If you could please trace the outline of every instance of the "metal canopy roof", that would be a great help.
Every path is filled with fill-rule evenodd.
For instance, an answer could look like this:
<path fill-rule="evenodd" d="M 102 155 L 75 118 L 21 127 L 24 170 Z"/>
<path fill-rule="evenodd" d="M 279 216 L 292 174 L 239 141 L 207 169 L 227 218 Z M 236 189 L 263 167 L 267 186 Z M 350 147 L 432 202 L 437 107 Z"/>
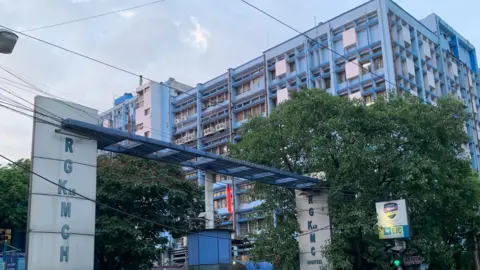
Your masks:
<path fill-rule="evenodd" d="M 97 148 L 101 150 L 144 158 L 155 160 L 162 162 L 208 171 L 213 173 L 243 178 L 248 180 L 297 189 L 306 189 L 315 186 L 319 181 L 318 179 L 276 169 L 214 154 L 193 148 L 141 136 L 112 128 L 108 128 L 72 119 L 66 119 L 62 121 L 62 127 L 66 129 L 97 140 Z M 127 140 L 131 142 L 122 146 L 120 143 Z"/>

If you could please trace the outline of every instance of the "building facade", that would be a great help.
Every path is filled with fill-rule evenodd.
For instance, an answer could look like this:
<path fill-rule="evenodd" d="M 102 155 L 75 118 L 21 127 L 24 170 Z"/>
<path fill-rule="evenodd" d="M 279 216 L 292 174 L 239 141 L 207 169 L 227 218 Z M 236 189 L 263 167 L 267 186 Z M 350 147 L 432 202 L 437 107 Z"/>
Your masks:
<path fill-rule="evenodd" d="M 108 126 L 222 155 L 228 155 L 228 143 L 233 142 L 239 128 L 252 117 L 259 115 L 266 116 L 282 101 L 289 98 L 289 94 L 302 88 L 325 88 L 329 93 L 352 99 L 361 99 L 370 105 L 379 97 L 390 93 L 415 95 L 424 102 L 435 106 L 439 97 L 451 95 L 463 102 L 467 111 L 475 117 L 465 125 L 465 130 L 472 139 L 464 148 L 470 155 L 473 169 L 479 170 L 479 152 L 478 141 L 480 137 L 479 120 L 479 89 L 478 65 L 474 46 L 434 13 L 419 21 L 391 0 L 373 0 L 363 4 L 267 50 L 263 54 L 208 81 L 191 87 L 171 79 L 162 84 L 146 83 L 136 88 L 136 95 L 126 97 L 113 108 L 100 116 L 104 124 Z M 248 232 L 258 232 L 262 226 L 261 215 L 251 215 L 260 201 L 252 201 L 248 196 L 249 183 L 236 178 L 235 210 L 236 214 L 236 233 L 240 236 Z M 227 215 L 225 189 L 233 180 L 219 175 L 212 179 L 205 179 L 205 173 L 186 170 L 187 178 L 201 185 L 208 181 L 214 181 L 214 205 L 219 214 Z M 232 220 L 226 220 L 221 226 L 232 227 Z"/>

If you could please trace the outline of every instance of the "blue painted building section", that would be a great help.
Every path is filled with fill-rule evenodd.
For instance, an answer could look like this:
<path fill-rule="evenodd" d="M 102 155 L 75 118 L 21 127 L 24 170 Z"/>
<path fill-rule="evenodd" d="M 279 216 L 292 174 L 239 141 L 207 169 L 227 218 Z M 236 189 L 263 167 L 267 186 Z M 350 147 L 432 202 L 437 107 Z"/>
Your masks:
<path fill-rule="evenodd" d="M 114 104 L 115 106 L 121 104 L 130 99 L 134 98 L 133 94 L 129 93 L 126 93 L 120 97 L 115 99 L 114 102 Z"/>
<path fill-rule="evenodd" d="M 479 152 L 478 141 L 480 137 L 479 118 L 480 96 L 480 85 L 475 47 L 451 26 L 434 13 L 421 20 L 415 18 L 393 1 L 387 0 L 373 0 L 345 12 L 306 31 L 304 35 L 298 35 L 266 50 L 257 57 L 240 66 L 227 69 L 224 73 L 206 82 L 198 83 L 193 87 L 180 87 L 182 91 L 172 92 L 155 97 L 154 106 L 161 106 L 156 112 L 157 118 L 152 123 L 152 137 L 188 146 L 220 155 L 228 155 L 228 143 L 233 142 L 239 128 L 253 116 L 267 116 L 287 94 L 306 87 L 326 89 L 329 93 L 352 99 L 362 99 L 367 104 L 371 104 L 380 96 L 388 96 L 391 89 L 395 95 L 409 94 L 416 96 L 425 103 L 436 106 L 439 97 L 452 95 L 465 104 L 466 110 L 474 116 L 465 126 L 465 131 L 472 139 L 463 147 L 475 170 L 479 169 Z M 251 215 L 260 201 L 250 202 L 241 190 L 247 190 L 248 182 L 240 177 L 235 179 L 237 192 L 235 196 L 237 215 L 236 231 L 239 236 L 246 232 L 260 231 L 258 215 Z M 215 209 L 222 214 L 226 214 L 224 191 L 227 184 L 232 184 L 232 178 L 218 175 L 213 179 L 206 179 L 203 171 L 185 170 L 186 178 L 201 184 L 210 181 L 216 182 L 214 189 Z M 231 220 L 222 224 L 222 228 L 234 228 Z M 167 83 L 162 84 L 161 88 L 176 87 Z M 112 115 L 110 111 L 101 115 L 106 119 Z"/>

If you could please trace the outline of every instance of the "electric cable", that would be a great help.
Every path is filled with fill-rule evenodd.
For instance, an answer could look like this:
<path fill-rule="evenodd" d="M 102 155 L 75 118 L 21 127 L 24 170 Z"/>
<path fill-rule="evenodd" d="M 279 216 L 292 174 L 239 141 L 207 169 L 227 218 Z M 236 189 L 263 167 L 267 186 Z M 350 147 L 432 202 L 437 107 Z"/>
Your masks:
<path fill-rule="evenodd" d="M 26 32 L 30 32 L 43 29 L 55 27 L 73 23 L 88 20 L 105 16 L 109 15 L 123 12 L 148 6 L 167 1 L 165 0 L 157 0 L 159 1 L 154 1 L 139 5 L 125 8 L 111 11 L 90 16 L 58 23 L 43 26 L 32 28 L 25 30 L 19 32 L 25 33 Z"/>
<path fill-rule="evenodd" d="M 70 53 L 75 55 L 92 61 L 97 63 L 111 68 L 139 78 L 142 78 L 161 85 L 175 90 L 179 92 L 188 96 L 195 97 L 196 99 L 196 94 L 190 94 L 186 93 L 190 90 L 179 89 L 170 85 L 149 78 L 142 75 L 114 65 L 106 62 L 86 55 L 72 50 L 39 38 L 30 35 L 10 28 L 2 25 L 0 27 L 17 34 L 24 36 L 42 43 L 56 48 Z"/>
<path fill-rule="evenodd" d="M 169 229 L 179 231 L 183 231 L 183 232 L 195 234 L 201 236 L 214 238 L 221 239 L 225 239 L 232 240 L 231 238 L 214 236 L 210 235 L 193 232 L 180 228 L 174 227 L 169 225 L 161 224 L 157 222 L 132 214 L 122 210 L 97 201 L 81 194 L 72 189 L 68 189 L 53 181 L 23 166 L 0 153 L 0 157 L 4 159 L 10 163 L 44 180 L 66 191 L 70 194 L 74 194 L 75 195 L 91 202 L 102 207 L 109 209 L 129 217 L 133 218 L 149 223 Z M 306 234 L 311 234 L 314 230 L 307 232 Z M 327 228 L 320 228 L 316 230 L 324 230 Z M 305 234 L 298 234 L 299 237 Z"/>
<path fill-rule="evenodd" d="M 53 95 L 49 93 L 40 89 L 29 82 L 28 81 L 24 81 L 22 78 L 17 76 L 16 74 L 12 73 L 10 74 L 17 77 L 16 78 L 21 80 L 32 85 L 36 89 L 42 92 L 43 93 L 50 95 Z M 126 150 L 130 149 L 129 148 L 121 146 L 123 148 Z M 209 181 L 207 178 L 205 181 L 213 183 L 213 181 Z M 177 159 L 177 161 L 182 162 L 184 161 Z M 1 68 L 3 69 L 4 67 L 0 65 L 0 69 Z M 70 106 L 75 109 L 79 109 L 78 108 Z M 327 188 L 319 187 L 320 188 L 326 189 Z M 94 117 L 93 115 L 90 116 Z M 69 104 L 67 103 L 66 103 L 67 105 Z M 59 120 L 57 119 L 56 119 L 57 121 Z M 247 181 L 249 180 L 247 179 L 246 179 Z M 223 168 L 226 169 L 228 168 Z M 347 194 L 350 195 L 352 194 Z M 159 132 L 161 132 L 160 130 Z"/>
<path fill-rule="evenodd" d="M 304 32 L 302 32 L 274 16 L 256 6 L 245 0 L 239 0 L 242 2 L 263 14 L 283 25 L 303 36 L 307 38 L 310 42 L 313 42 L 320 46 L 321 48 L 326 49 L 331 52 L 347 61 L 356 65 L 362 69 L 362 71 L 366 71 L 371 74 L 378 78 L 380 78 L 387 82 L 395 87 L 396 87 L 396 83 L 391 82 L 382 76 L 375 73 L 369 69 L 364 68 L 362 65 L 353 61 L 349 61 L 349 59 L 345 56 L 344 55 L 333 50 L 326 45 L 324 45 L 320 43 L 316 40 L 311 38 Z"/>
<path fill-rule="evenodd" d="M 39 91 L 43 93 L 51 96 L 54 95 L 48 92 L 42 90 L 37 87 L 28 81 L 27 81 L 5 67 L 0 65 L 0 67 L 11 75 L 24 82 L 30 85 Z M 68 103 L 64 103 L 68 106 L 78 110 L 79 108 L 74 107 L 68 104 Z M 354 197 L 354 194 L 348 194 L 352 192 L 349 192 L 345 191 L 348 195 L 353 195 Z M 92 116 L 94 115 L 88 114 L 96 119 L 97 116 Z M 124 147 L 125 150 L 129 149 L 125 147 Z M 86 113 L 88 112 L 86 112 L 80 109 L 82 111 Z M 326 188 L 324 187 L 318 187 L 321 188 Z M 169 135 L 168 133 L 167 135 Z M 226 167 L 225 169 L 227 169 Z"/>

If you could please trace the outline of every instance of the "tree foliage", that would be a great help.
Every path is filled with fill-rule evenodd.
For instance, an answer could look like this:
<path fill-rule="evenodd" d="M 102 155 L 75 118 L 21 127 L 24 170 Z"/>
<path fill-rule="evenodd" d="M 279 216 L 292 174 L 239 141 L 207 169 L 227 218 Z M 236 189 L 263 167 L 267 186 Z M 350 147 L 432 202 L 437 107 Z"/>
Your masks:
<path fill-rule="evenodd" d="M 167 230 L 175 236 L 183 235 L 190 230 L 197 229 L 199 224 L 192 221 L 191 217 L 196 217 L 204 209 L 203 196 L 198 186 L 192 182 L 184 180 L 179 167 L 163 164 L 153 161 L 123 156 L 117 156 L 111 159 L 100 159 L 97 180 L 97 201 L 142 218 L 142 220 L 102 207 L 97 207 L 95 250 L 95 254 L 100 269 L 114 270 L 119 269 L 149 269 L 154 261 L 158 260 L 162 246 L 168 240 L 159 234 Z"/>
<path fill-rule="evenodd" d="M 11 164 L 4 166 L 0 166 L 0 185 L 1 189 L 0 196 L 0 228 L 9 228 L 11 229 L 16 228 L 26 229 L 26 220 L 28 208 L 28 187 L 30 174 L 25 170 L 18 166 Z M 15 163 L 25 168 L 30 168 L 30 160 L 20 160 Z"/>
<path fill-rule="evenodd" d="M 302 174 L 322 171 L 328 176 L 325 184 L 329 194 L 329 210 L 333 226 L 332 244 L 325 248 L 325 254 L 332 269 L 386 269 L 390 258 L 385 251 L 385 242 L 378 240 L 378 230 L 376 224 L 375 201 L 407 198 L 413 238 L 408 243 L 409 250 L 419 254 L 432 265 L 453 266 L 469 249 L 464 240 L 477 225 L 476 215 L 479 199 L 477 175 L 472 175 L 470 164 L 462 146 L 469 140 L 462 125 L 470 119 L 462 104 L 452 99 L 439 100 L 437 107 L 421 103 L 417 98 L 402 97 L 396 98 L 392 97 L 388 102 L 381 100 L 370 106 L 312 89 L 302 91 L 293 95 L 292 99 L 281 104 L 266 118 L 254 118 L 242 127 L 242 142 L 232 147 L 232 156 Z M 287 250 L 298 253 L 289 241 L 278 242 L 270 234 L 289 238 L 297 228 L 295 217 L 294 196 L 293 192 L 276 187 L 256 185 L 254 191 L 266 202 L 261 207 L 269 214 L 276 208 L 285 218 L 277 221 L 277 228 L 258 238 L 253 253 L 263 260 L 270 250 Z M 291 266 L 299 258 L 290 256 Z"/>
<path fill-rule="evenodd" d="M 204 210 L 203 192 L 198 185 L 184 179 L 180 168 L 176 166 L 163 164 L 153 161 L 124 156 L 116 156 L 112 158 L 99 158 L 97 172 L 97 201 L 141 218 L 142 220 L 118 212 L 108 208 L 97 206 L 96 219 L 95 256 L 99 269 L 108 270 L 149 269 L 153 261 L 159 260 L 159 255 L 167 239 L 161 236 L 161 232 L 167 231 L 175 237 L 184 235 L 188 231 L 198 229 L 202 224 L 192 219 Z M 0 185 L 3 189 L 0 193 L 0 228 L 26 228 L 28 207 L 28 193 L 30 160 L 18 160 L 15 165 L 0 166 Z"/>

